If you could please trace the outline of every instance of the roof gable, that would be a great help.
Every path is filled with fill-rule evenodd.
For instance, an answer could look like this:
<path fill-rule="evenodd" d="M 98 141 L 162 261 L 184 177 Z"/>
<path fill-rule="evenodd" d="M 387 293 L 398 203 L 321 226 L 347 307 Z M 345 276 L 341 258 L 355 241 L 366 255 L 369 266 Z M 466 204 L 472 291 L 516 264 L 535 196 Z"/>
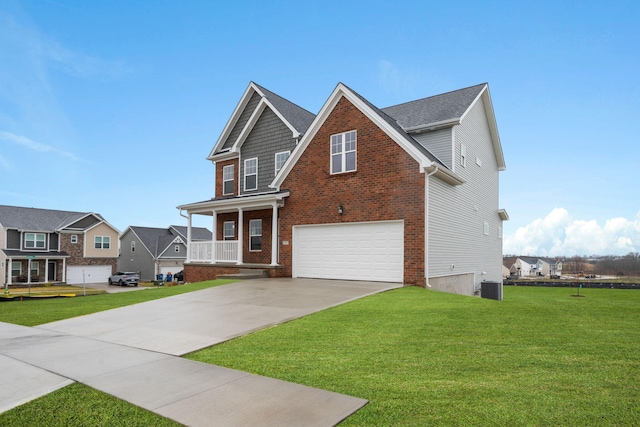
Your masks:
<path fill-rule="evenodd" d="M 315 116 L 306 110 L 251 81 L 214 147 L 208 156 L 208 160 L 215 160 L 220 155 L 228 155 L 232 153 L 238 153 L 241 146 L 265 108 L 269 107 L 291 131 L 294 138 L 300 137 L 308 128 Z"/>
<path fill-rule="evenodd" d="M 0 205 L 0 224 L 5 228 L 10 228 L 20 230 L 52 232 L 57 231 L 72 223 L 76 222 L 89 215 L 88 213 L 43 209 Z"/>

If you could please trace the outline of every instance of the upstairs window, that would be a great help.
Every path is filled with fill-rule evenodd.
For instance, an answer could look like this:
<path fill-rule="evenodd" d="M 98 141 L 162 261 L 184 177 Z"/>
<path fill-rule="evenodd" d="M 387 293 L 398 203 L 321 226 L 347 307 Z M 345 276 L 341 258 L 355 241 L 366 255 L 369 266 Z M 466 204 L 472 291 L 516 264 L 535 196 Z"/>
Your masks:
<path fill-rule="evenodd" d="M 230 195 L 234 194 L 234 165 L 228 165 L 223 167 L 223 195 Z"/>
<path fill-rule="evenodd" d="M 250 251 L 261 251 L 262 245 L 261 247 L 262 237 L 262 219 L 256 219 L 254 220 L 250 220 L 249 225 L 250 231 L 249 236 L 250 242 Z"/>
<path fill-rule="evenodd" d="M 234 240 L 235 238 L 235 222 L 233 221 L 225 221 L 223 225 L 223 240 Z"/>
<path fill-rule="evenodd" d="M 466 147 L 465 145 L 461 145 L 460 158 L 460 165 L 464 167 L 466 167 L 466 158 L 467 156 Z"/>
<path fill-rule="evenodd" d="M 244 187 L 245 191 L 252 190 L 257 190 L 257 176 L 258 158 L 251 158 L 253 159 L 248 159 L 244 161 Z"/>
<path fill-rule="evenodd" d="M 354 130 L 331 136 L 331 173 L 335 174 L 354 171 L 356 170 L 356 131 Z"/>
<path fill-rule="evenodd" d="M 131 243 L 130 249 L 131 253 L 134 253 L 136 248 L 136 242 L 132 240 Z"/>
<path fill-rule="evenodd" d="M 94 248 L 97 249 L 109 249 L 110 247 L 110 237 L 108 236 L 95 236 L 94 239 Z"/>
<path fill-rule="evenodd" d="M 277 176 L 277 174 L 281 169 L 288 158 L 290 154 L 290 151 L 286 151 L 284 152 L 280 152 L 275 154 L 275 173 Z"/>
<path fill-rule="evenodd" d="M 25 233 L 25 248 L 41 249 L 45 249 L 45 234 L 41 233 Z"/>
<path fill-rule="evenodd" d="M 180 251 L 180 245 L 177 245 L 177 243 L 174 247 L 174 251 L 177 253 L 181 252 Z"/>
<path fill-rule="evenodd" d="M 70 240 L 70 241 L 72 244 L 76 244 L 77 242 L 77 238 L 78 236 L 74 234 L 75 235 L 71 235 Z"/>

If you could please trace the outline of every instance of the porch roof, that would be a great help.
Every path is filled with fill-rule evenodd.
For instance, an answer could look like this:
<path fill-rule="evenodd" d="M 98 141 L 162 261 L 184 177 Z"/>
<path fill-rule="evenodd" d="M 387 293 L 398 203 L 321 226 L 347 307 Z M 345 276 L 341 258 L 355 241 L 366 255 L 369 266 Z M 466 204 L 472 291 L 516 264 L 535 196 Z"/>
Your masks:
<path fill-rule="evenodd" d="M 15 259 L 28 259 L 28 257 L 32 256 L 36 259 L 59 259 L 68 258 L 71 256 L 67 253 L 62 251 L 36 252 L 38 251 L 30 252 L 15 250 L 3 249 L 4 254 L 8 257 Z"/>
<path fill-rule="evenodd" d="M 282 190 L 280 191 L 248 195 L 243 195 L 221 198 L 216 198 L 205 201 L 182 205 L 176 207 L 181 210 L 185 210 L 191 214 L 211 215 L 214 210 L 218 213 L 232 212 L 239 209 L 248 210 L 253 210 L 271 208 L 274 203 L 282 204 L 285 197 L 286 199 L 290 194 L 289 190 Z"/>

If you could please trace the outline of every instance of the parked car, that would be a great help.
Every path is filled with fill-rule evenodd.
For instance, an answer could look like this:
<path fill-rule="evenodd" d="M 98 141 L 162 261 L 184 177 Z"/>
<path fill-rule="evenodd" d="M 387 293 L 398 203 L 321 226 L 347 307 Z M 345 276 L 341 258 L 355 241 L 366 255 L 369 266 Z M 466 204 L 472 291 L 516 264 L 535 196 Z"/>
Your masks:
<path fill-rule="evenodd" d="M 108 282 L 109 285 L 113 285 L 116 284 L 120 286 L 127 286 L 129 285 L 138 286 L 139 278 L 139 274 L 134 272 L 116 272 L 115 274 L 109 277 Z"/>
<path fill-rule="evenodd" d="M 181 270 L 173 275 L 174 280 L 178 281 L 179 282 L 183 282 L 184 280 L 184 270 Z"/>

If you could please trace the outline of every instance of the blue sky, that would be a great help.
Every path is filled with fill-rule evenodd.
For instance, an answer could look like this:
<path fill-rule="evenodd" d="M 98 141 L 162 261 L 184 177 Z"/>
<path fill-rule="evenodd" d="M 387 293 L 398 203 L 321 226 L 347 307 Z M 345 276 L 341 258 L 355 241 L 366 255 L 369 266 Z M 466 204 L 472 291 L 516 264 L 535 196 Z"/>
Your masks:
<path fill-rule="evenodd" d="M 4 0 L 0 8 L 0 204 L 98 212 L 122 232 L 129 225 L 165 227 L 172 224 L 186 224 L 174 206 L 210 198 L 213 194 L 213 165 L 205 159 L 250 81 L 256 82 L 316 114 L 337 83 L 344 82 L 380 108 L 488 81 L 508 169 L 501 174 L 501 205 L 511 216 L 504 228 L 504 252 L 529 255 L 619 254 L 640 251 L 639 145 L 640 125 L 640 30 L 640 3 L 636 1 L 437 2 L 413 1 L 381 2 L 317 1 L 241 1 L 218 4 L 211 1 L 131 1 Z"/>

